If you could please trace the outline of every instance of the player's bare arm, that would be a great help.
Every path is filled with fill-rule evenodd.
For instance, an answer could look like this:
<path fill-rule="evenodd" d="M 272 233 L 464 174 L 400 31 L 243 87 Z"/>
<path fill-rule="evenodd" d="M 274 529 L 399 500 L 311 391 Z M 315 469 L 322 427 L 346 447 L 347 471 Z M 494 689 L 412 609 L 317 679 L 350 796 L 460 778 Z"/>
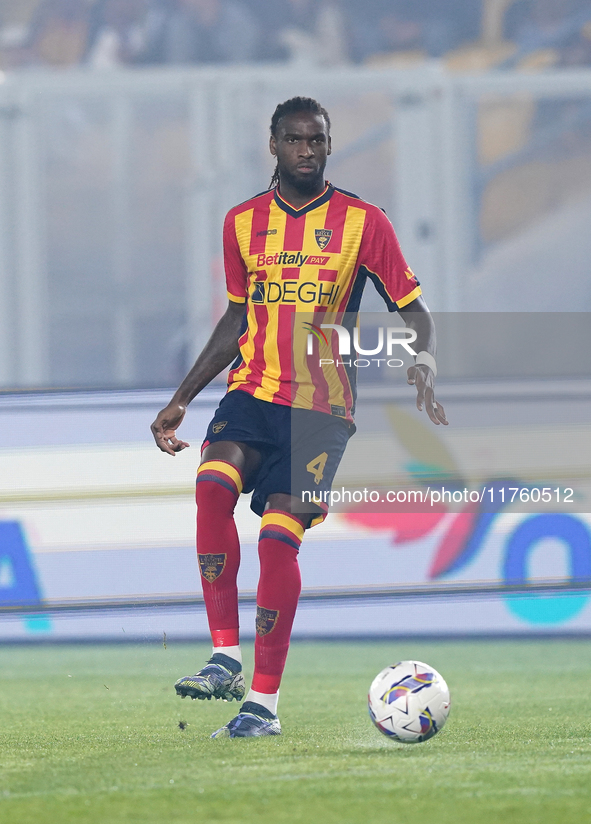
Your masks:
<path fill-rule="evenodd" d="M 210 338 L 194 365 L 181 384 L 168 405 L 159 413 L 151 428 L 157 446 L 163 451 L 173 456 L 190 445 L 176 438 L 176 431 L 183 419 L 188 405 L 200 391 L 236 358 L 239 352 L 238 342 L 245 309 L 244 304 L 235 303 L 230 301 L 227 310 L 216 326 Z"/>
<path fill-rule="evenodd" d="M 404 307 L 398 310 L 408 328 L 412 329 L 418 334 L 414 346 L 418 352 L 426 352 L 434 358 L 436 353 L 436 335 L 434 321 L 422 296 L 419 296 Z M 434 389 L 435 374 L 429 366 L 424 364 L 419 364 L 409 368 L 407 372 L 408 383 L 417 387 L 417 407 L 420 412 L 424 407 L 431 421 L 437 425 L 448 425 L 443 406 L 435 400 Z"/>

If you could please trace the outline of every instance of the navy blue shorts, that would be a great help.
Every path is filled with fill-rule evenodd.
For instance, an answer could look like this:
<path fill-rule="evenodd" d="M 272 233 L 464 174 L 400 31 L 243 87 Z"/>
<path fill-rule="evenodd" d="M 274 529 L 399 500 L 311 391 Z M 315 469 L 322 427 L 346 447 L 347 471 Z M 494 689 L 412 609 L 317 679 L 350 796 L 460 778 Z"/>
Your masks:
<path fill-rule="evenodd" d="M 257 399 L 245 391 L 233 390 L 225 395 L 209 425 L 203 446 L 222 441 L 244 442 L 261 453 L 262 459 L 259 469 L 252 477 L 246 478 L 243 492 L 248 493 L 254 490 L 250 508 L 261 517 L 270 494 L 279 493 L 289 494 L 303 501 L 302 512 L 323 512 L 322 517 L 313 518 L 311 525 L 321 522 L 328 509 L 326 499 L 349 438 L 355 432 L 355 427 L 343 419 L 320 412 L 294 408 Z M 324 502 L 305 506 L 309 501 Z"/>

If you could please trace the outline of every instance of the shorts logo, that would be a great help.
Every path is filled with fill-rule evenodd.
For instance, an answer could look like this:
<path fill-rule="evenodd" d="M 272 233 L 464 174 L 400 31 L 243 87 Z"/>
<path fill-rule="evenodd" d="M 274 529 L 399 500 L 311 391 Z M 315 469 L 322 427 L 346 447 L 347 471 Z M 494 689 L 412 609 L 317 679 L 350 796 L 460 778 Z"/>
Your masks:
<path fill-rule="evenodd" d="M 321 250 L 324 250 L 330 241 L 334 230 L 324 229 L 315 229 L 315 238 L 318 245 Z"/>
<path fill-rule="evenodd" d="M 212 430 L 214 434 L 218 434 L 220 432 L 224 429 L 228 422 L 226 421 L 222 421 L 224 422 L 219 422 L 213 425 Z"/>
<path fill-rule="evenodd" d="M 256 632 L 258 636 L 263 636 L 272 632 L 276 625 L 279 614 L 279 610 L 270 610 L 257 606 L 256 621 Z"/>
<path fill-rule="evenodd" d="M 227 555 L 225 553 L 221 554 L 198 554 L 198 561 L 202 577 L 206 579 L 208 582 L 213 583 L 222 573 L 226 564 Z"/>

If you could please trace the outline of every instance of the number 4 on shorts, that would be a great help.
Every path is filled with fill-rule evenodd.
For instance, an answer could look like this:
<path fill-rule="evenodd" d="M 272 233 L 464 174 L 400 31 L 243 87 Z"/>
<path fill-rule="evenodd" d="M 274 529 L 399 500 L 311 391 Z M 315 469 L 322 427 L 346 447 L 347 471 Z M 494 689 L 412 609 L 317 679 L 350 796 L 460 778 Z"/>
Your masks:
<path fill-rule="evenodd" d="M 306 467 L 307 471 L 313 474 L 315 483 L 318 485 L 323 478 L 324 470 L 328 456 L 327 452 L 323 452 L 308 463 Z"/>

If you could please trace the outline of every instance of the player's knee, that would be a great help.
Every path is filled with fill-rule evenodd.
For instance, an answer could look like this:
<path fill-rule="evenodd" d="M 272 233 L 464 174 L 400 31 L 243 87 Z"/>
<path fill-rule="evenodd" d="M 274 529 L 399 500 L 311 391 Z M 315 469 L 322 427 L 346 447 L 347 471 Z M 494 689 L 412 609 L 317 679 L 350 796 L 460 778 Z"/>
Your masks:
<path fill-rule="evenodd" d="M 242 476 L 236 467 L 226 462 L 217 460 L 203 462 L 198 469 L 196 487 L 196 499 L 198 507 L 209 507 L 218 510 L 229 507 L 232 512 L 243 487 Z"/>
<path fill-rule="evenodd" d="M 265 555 L 268 549 L 268 541 L 272 542 L 271 546 L 276 549 L 280 548 L 290 550 L 296 557 L 304 535 L 304 527 L 300 520 L 290 513 L 279 510 L 268 510 L 263 514 L 259 539 L 259 554 L 261 558 Z"/>
<path fill-rule="evenodd" d="M 217 483 L 208 481 L 201 481 L 196 486 L 196 504 L 200 513 L 206 512 L 219 514 L 233 513 L 237 500 L 237 496 L 222 488 Z"/>

